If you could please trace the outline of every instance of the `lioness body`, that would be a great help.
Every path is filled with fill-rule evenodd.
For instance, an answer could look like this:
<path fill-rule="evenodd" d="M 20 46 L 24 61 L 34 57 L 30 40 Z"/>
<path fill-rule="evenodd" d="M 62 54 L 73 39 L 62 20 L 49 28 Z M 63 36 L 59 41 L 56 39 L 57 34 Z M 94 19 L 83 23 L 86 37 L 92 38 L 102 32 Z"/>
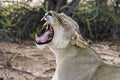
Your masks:
<path fill-rule="evenodd" d="M 84 49 L 80 49 L 79 47 L 73 46 L 69 46 L 71 47 L 62 50 L 61 48 L 60 50 L 53 48 L 52 51 L 54 52 L 56 56 L 56 62 L 57 66 L 56 71 L 52 80 L 120 80 L 120 68 L 116 66 L 110 65 L 108 65 L 102 62 L 100 58 L 93 50 L 88 47 Z"/>
<path fill-rule="evenodd" d="M 54 36 L 51 42 L 47 44 L 47 45 L 54 54 L 55 54 L 56 58 L 56 70 L 54 76 L 52 80 L 120 80 L 120 68 L 115 66 L 105 64 L 97 54 L 94 50 L 91 49 L 79 34 L 79 27 L 76 22 L 69 17 L 64 14 L 60 14 L 53 12 L 51 12 L 52 16 L 51 16 L 53 20 L 52 21 L 54 22 L 50 22 L 50 23 L 54 30 Z"/>

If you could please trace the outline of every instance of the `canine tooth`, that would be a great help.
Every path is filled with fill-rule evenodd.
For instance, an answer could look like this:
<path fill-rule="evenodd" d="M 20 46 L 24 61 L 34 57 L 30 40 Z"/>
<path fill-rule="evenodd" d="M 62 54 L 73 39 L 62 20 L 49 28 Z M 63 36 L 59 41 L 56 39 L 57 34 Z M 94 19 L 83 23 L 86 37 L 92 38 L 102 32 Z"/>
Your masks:
<path fill-rule="evenodd" d="M 45 22 L 43 26 L 49 25 L 48 24 L 48 22 Z"/>
<path fill-rule="evenodd" d="M 47 25 L 45 32 L 47 32 L 48 28 L 48 27 Z"/>
<path fill-rule="evenodd" d="M 35 34 L 35 38 L 37 38 L 37 34 Z"/>
<path fill-rule="evenodd" d="M 40 20 L 42 21 L 46 18 L 44 17 Z"/>
<path fill-rule="evenodd" d="M 48 26 L 45 28 L 48 29 Z"/>

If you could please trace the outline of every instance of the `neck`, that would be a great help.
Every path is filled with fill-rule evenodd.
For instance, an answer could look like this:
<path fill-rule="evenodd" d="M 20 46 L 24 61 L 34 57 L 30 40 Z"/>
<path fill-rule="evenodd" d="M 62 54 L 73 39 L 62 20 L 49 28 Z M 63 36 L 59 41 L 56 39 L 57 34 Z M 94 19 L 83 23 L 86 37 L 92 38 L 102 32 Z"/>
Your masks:
<path fill-rule="evenodd" d="M 94 52 L 91 48 L 87 47 L 83 49 L 84 48 L 80 48 L 76 46 L 71 46 L 63 49 L 59 49 L 51 47 L 49 48 L 52 50 L 56 57 L 56 62 L 57 66 L 56 68 L 56 72 L 58 72 L 58 75 L 56 75 L 62 78 L 59 80 L 77 80 L 77 79 L 73 79 L 71 78 L 75 78 L 76 75 L 79 75 L 80 78 L 78 79 L 84 80 L 89 79 L 90 76 L 91 78 L 91 76 L 96 70 L 99 65 L 100 65 L 101 61 L 100 57 Z M 90 69 L 91 73 L 90 75 L 89 72 L 88 73 L 87 75 L 87 73 Z M 65 77 L 68 76 L 70 77 Z M 82 77 L 85 76 L 87 77 Z M 82 78 L 84 79 L 81 79 Z"/>
<path fill-rule="evenodd" d="M 66 56 L 73 55 L 77 55 L 87 58 L 88 56 L 90 60 L 90 58 L 95 59 L 95 61 L 101 61 L 101 59 L 97 53 L 91 48 L 87 46 L 86 48 L 80 48 L 76 46 L 72 46 L 64 48 L 59 49 L 55 47 L 49 46 L 48 46 L 51 51 L 55 54 L 57 60 L 58 59 L 60 61 Z"/>

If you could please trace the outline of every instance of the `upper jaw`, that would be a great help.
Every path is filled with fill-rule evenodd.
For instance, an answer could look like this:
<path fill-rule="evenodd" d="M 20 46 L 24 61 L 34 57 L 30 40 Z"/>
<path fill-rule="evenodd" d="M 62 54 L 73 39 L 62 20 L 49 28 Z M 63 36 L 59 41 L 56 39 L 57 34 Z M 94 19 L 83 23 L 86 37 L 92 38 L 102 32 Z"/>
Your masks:
<path fill-rule="evenodd" d="M 45 20 L 46 22 L 43 26 L 47 25 L 48 23 L 50 25 L 54 22 L 53 17 L 53 12 L 51 11 L 45 14 L 45 15 L 41 20 L 41 21 Z"/>

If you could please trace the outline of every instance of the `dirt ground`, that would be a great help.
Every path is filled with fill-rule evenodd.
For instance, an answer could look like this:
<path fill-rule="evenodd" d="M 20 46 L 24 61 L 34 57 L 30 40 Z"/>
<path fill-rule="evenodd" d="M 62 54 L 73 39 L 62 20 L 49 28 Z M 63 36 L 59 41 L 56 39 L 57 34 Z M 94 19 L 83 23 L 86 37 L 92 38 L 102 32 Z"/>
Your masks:
<path fill-rule="evenodd" d="M 22 44 L 11 43 L 5 42 L 0 42 L 0 80 L 49 80 L 51 79 L 53 74 L 55 70 L 55 57 L 53 53 L 47 48 L 46 48 L 42 50 L 38 49 L 35 45 L 34 42 L 29 42 Z M 93 44 L 92 47 L 101 57 L 104 61 L 105 62 L 108 64 L 120 65 L 120 47 L 115 45 L 111 45 L 110 47 L 110 43 L 96 43 L 98 44 Z"/>

